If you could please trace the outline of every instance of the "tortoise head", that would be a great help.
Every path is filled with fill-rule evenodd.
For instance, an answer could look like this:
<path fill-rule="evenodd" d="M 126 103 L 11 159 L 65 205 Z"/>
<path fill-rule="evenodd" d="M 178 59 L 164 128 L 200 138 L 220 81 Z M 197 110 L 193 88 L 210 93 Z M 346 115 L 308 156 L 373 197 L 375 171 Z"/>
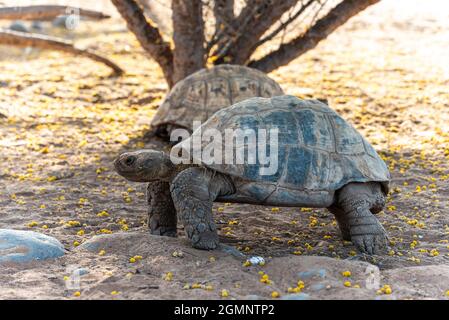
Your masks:
<path fill-rule="evenodd" d="M 147 182 L 159 180 L 169 180 L 170 177 L 174 170 L 175 166 L 170 160 L 169 156 L 160 151 L 152 150 L 137 150 L 139 151 L 125 152 L 117 157 L 114 162 L 114 166 L 118 174 L 131 181 L 140 182 Z"/>

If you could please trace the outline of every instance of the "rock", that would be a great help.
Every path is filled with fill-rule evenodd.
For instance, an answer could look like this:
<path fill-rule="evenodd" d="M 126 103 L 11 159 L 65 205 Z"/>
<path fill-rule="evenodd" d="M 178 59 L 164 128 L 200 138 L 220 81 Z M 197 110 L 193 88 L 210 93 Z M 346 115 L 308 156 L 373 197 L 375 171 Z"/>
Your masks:
<path fill-rule="evenodd" d="M 28 28 L 26 26 L 23 22 L 19 21 L 15 21 L 11 23 L 9 27 L 10 30 L 21 32 L 29 32 Z"/>
<path fill-rule="evenodd" d="M 56 258 L 60 257 L 64 255 L 64 246 L 56 239 L 46 235 L 31 231 L 24 231 L 5 229 L 0 229 L 0 263 L 21 263 Z"/>
<path fill-rule="evenodd" d="M 319 268 L 321 269 L 315 269 L 299 272 L 298 275 L 299 279 L 303 280 L 308 279 L 315 277 L 324 278 L 326 277 L 326 271 L 327 270 Z"/>
<path fill-rule="evenodd" d="M 85 268 L 79 268 L 75 270 L 74 270 L 72 274 L 74 275 L 81 276 L 89 274 L 89 270 Z"/>
<path fill-rule="evenodd" d="M 290 294 L 282 297 L 281 299 L 284 300 L 310 300 L 310 296 L 308 294 L 302 293 L 298 293 L 296 294 Z"/>
<path fill-rule="evenodd" d="M 393 291 L 392 298 L 398 297 L 401 299 L 410 299 L 447 298 L 445 295 L 446 291 L 449 290 L 449 265 L 430 265 L 426 266 L 422 266 L 399 268 L 382 271 L 383 280 L 382 283 L 390 285 Z"/>
<path fill-rule="evenodd" d="M 31 28 L 36 31 L 43 31 L 44 28 L 42 22 L 40 21 L 33 21 L 31 25 Z"/>

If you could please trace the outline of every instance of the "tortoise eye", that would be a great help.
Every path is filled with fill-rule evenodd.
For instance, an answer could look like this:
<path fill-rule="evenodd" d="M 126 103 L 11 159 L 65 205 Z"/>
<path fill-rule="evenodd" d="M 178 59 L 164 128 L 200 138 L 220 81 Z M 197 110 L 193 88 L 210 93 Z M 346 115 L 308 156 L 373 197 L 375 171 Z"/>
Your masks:
<path fill-rule="evenodd" d="M 137 159 L 135 156 L 129 156 L 125 159 L 124 163 L 128 166 L 132 166 L 130 165 L 134 164 Z"/>

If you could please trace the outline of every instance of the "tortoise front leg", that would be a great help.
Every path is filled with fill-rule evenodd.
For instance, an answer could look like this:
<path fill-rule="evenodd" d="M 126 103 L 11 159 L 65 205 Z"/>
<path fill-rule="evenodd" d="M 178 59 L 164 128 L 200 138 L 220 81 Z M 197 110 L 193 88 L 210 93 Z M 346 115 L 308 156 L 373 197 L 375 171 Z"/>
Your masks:
<path fill-rule="evenodd" d="M 149 225 L 151 234 L 165 236 L 176 237 L 177 233 L 177 219 L 176 212 L 170 192 L 170 187 L 168 182 L 158 181 L 149 183 L 147 189 L 147 199 L 149 207 L 148 225 Z"/>
<path fill-rule="evenodd" d="M 171 188 L 171 192 L 175 207 L 183 222 L 186 233 L 194 248 L 209 250 L 215 249 L 218 245 L 218 240 L 217 229 L 212 216 L 212 208 L 214 200 L 220 195 L 225 195 L 234 192 L 232 182 L 225 176 L 205 168 L 191 167 L 179 173 L 172 183 Z"/>

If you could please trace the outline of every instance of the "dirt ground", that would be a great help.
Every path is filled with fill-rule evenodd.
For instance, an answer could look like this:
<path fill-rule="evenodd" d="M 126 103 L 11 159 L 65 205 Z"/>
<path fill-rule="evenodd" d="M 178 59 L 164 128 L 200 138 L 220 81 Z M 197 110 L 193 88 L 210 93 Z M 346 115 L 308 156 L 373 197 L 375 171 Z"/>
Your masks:
<path fill-rule="evenodd" d="M 270 75 L 281 84 L 286 93 L 305 98 L 326 98 L 331 106 L 363 133 L 389 165 L 393 177 L 392 189 L 387 206 L 378 216 L 391 238 L 389 254 L 370 257 L 358 255 L 352 245 L 341 240 L 334 218 L 324 209 L 292 208 L 275 208 L 238 204 L 215 204 L 214 211 L 223 248 L 214 252 L 198 251 L 190 248 L 180 228 L 177 240 L 149 236 L 146 224 L 145 185 L 128 182 L 114 173 L 111 162 L 119 152 L 153 145 L 144 136 L 157 107 L 166 93 L 166 86 L 158 66 L 146 56 L 120 19 L 115 18 L 107 23 L 84 23 L 69 36 L 78 42 L 104 53 L 128 71 L 122 78 L 108 78 L 109 70 L 93 62 L 58 53 L 0 47 L 0 170 L 0 228 L 32 230 L 56 237 L 65 245 L 68 254 L 57 260 L 3 268 L 0 277 L 0 298 L 103 299 L 144 299 L 149 298 L 192 299 L 271 298 L 274 291 L 288 298 L 288 287 L 296 287 L 298 280 L 304 281 L 305 287 L 293 298 L 444 299 L 449 288 L 449 54 L 449 6 L 442 0 L 422 1 L 384 0 L 351 20 L 315 49 Z M 383 291 L 366 285 L 367 271 L 373 264 L 380 269 L 379 283 Z M 266 266 L 244 266 L 245 256 L 262 255 L 266 260 Z M 83 267 L 88 274 L 81 276 L 80 288 L 70 286 L 72 270 Z M 351 271 L 351 277 L 342 276 L 343 271 Z M 272 279 L 264 282 L 262 272 Z M 227 290 L 229 297 L 222 297 L 222 290 Z"/>

